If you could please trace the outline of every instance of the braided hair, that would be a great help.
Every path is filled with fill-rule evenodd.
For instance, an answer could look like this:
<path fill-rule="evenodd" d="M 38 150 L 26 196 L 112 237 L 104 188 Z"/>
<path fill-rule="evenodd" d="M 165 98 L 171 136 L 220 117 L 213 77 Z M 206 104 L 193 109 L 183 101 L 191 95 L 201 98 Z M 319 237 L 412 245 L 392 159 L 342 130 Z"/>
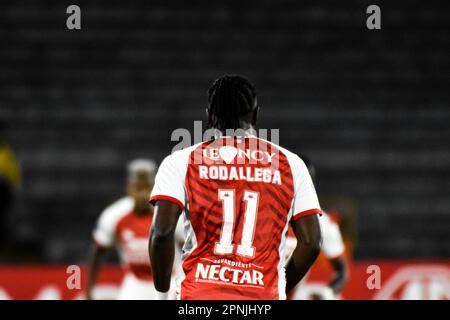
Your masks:
<path fill-rule="evenodd" d="M 249 80 L 242 76 L 238 75 L 225 75 L 215 80 L 215 81 L 208 91 L 208 110 L 210 114 L 210 127 L 223 131 L 227 129 L 236 129 L 240 128 L 240 121 L 242 117 L 247 115 L 258 107 L 257 106 L 256 91 L 254 86 Z"/>

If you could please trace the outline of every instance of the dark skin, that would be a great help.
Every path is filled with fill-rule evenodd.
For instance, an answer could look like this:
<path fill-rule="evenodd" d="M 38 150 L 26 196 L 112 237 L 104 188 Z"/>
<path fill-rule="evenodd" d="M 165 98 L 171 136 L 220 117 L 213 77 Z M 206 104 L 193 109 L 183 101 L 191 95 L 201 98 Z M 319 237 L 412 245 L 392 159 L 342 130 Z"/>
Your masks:
<path fill-rule="evenodd" d="M 348 274 L 348 269 L 346 260 L 344 256 L 339 257 L 334 259 L 330 259 L 329 261 L 335 273 L 334 274 L 329 284 L 329 286 L 333 291 L 336 294 L 342 291 L 343 287 L 344 287 L 348 280 L 349 275 Z"/>
<path fill-rule="evenodd" d="M 92 290 L 96 282 L 101 269 L 101 265 L 103 261 L 105 254 L 108 250 L 108 248 L 103 247 L 94 242 L 91 248 L 90 256 L 88 262 L 88 274 L 86 288 L 86 300 L 93 300 Z"/>
<path fill-rule="evenodd" d="M 334 273 L 328 285 L 335 295 L 340 293 L 347 282 L 349 277 L 347 260 L 346 260 L 345 256 L 340 256 L 336 258 L 328 259 L 328 261 L 332 268 Z M 314 300 L 318 300 L 323 299 L 317 295 L 313 295 L 310 297 Z"/>
<path fill-rule="evenodd" d="M 322 238 L 321 237 L 321 232 L 317 214 L 306 216 L 291 222 L 292 227 L 297 240 L 297 244 L 286 266 L 286 292 L 288 293 L 301 281 L 317 258 L 320 252 Z"/>
<path fill-rule="evenodd" d="M 153 226 L 152 226 L 149 244 L 149 251 L 154 283 L 156 290 L 163 292 L 169 292 L 175 252 L 175 232 L 178 220 L 182 211 L 180 207 L 174 203 L 166 200 L 158 200 L 155 205 L 154 210 Z"/>
<path fill-rule="evenodd" d="M 169 291 L 175 251 L 175 231 L 182 209 L 176 204 L 166 200 L 158 200 L 155 205 L 153 224 L 150 237 L 149 246 L 149 251 L 155 287 L 158 291 L 163 292 Z M 286 267 L 287 290 L 291 290 L 305 275 L 317 257 L 320 251 L 321 241 L 321 233 L 319 223 L 316 215 L 302 217 L 291 224 L 293 228 L 298 240 L 296 249 Z M 242 129 L 246 130 L 255 126 L 258 113 L 258 107 L 256 109 L 240 119 Z M 212 115 L 207 112 L 209 123 L 213 123 Z"/>
<path fill-rule="evenodd" d="M 153 176 L 150 180 L 146 172 L 141 174 L 138 174 L 134 180 L 129 182 L 127 186 L 127 194 L 135 200 L 135 207 L 133 213 L 138 216 L 142 216 L 147 215 L 151 211 L 152 207 L 147 201 L 153 186 Z M 109 248 L 103 247 L 95 242 L 92 246 L 88 264 L 88 274 L 86 288 L 86 297 L 88 300 L 92 300 L 92 290 L 96 282 L 101 269 L 102 264 L 105 254 Z"/>
<path fill-rule="evenodd" d="M 348 279 L 347 263 L 344 257 L 340 257 L 333 259 L 328 260 L 332 266 L 335 273 L 330 282 L 329 285 L 335 295 L 341 292 L 346 283 Z M 323 297 L 317 294 L 312 294 L 310 298 L 313 300 L 323 300 Z"/>
<path fill-rule="evenodd" d="M 332 289 L 335 294 L 340 293 L 348 280 L 349 275 L 348 274 L 348 265 L 344 255 L 340 257 L 328 260 L 330 264 L 333 269 L 334 273 L 329 283 L 329 287 Z M 308 164 L 308 170 L 312 178 L 314 182 L 316 177 L 316 172 L 315 168 L 312 164 Z"/>

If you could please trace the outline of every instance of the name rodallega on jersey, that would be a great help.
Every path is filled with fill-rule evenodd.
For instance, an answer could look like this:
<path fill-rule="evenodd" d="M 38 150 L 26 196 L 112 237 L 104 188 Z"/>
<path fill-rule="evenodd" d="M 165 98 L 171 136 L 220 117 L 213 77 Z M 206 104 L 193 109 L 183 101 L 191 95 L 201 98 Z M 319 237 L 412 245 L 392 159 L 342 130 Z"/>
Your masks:
<path fill-rule="evenodd" d="M 249 148 L 243 149 L 230 146 L 215 147 L 203 148 L 203 155 L 205 162 L 199 166 L 199 178 L 206 180 L 244 180 L 248 182 L 256 182 L 269 183 L 281 185 L 281 176 L 276 162 L 278 151 L 270 152 L 266 150 L 254 149 Z M 249 164 L 259 164 L 263 165 L 271 164 L 267 167 L 247 166 Z M 237 166 L 229 165 L 231 164 L 237 164 Z M 245 166 L 238 166 L 244 163 Z"/>
<path fill-rule="evenodd" d="M 199 175 L 200 179 L 211 180 L 245 180 L 249 182 L 261 182 L 268 183 L 277 184 L 281 185 L 281 178 L 279 170 L 274 170 L 271 168 L 249 167 L 221 166 L 209 166 L 199 165 Z"/>

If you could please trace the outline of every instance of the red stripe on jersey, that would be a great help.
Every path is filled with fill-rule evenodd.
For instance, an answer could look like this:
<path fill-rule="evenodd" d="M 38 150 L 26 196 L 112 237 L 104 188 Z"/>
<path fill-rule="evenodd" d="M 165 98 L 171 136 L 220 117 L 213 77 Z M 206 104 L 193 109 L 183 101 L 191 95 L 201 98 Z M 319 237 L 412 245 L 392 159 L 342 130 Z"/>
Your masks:
<path fill-rule="evenodd" d="M 183 210 L 184 209 L 184 205 L 177 199 L 173 197 L 165 195 L 154 195 L 156 196 L 152 196 L 149 201 L 151 204 L 155 205 L 156 201 L 161 200 L 166 200 L 176 204 L 177 205 Z"/>
<path fill-rule="evenodd" d="M 195 190 L 195 192 L 200 192 L 202 197 L 207 201 L 214 203 L 217 196 L 217 192 L 214 192 L 210 190 L 211 186 L 206 186 L 199 182 L 200 181 L 191 180 L 190 182 L 191 184 L 191 188 Z M 195 188 L 194 186 L 195 184 Z"/>
<path fill-rule="evenodd" d="M 298 213 L 293 216 L 292 220 L 297 220 L 302 217 L 309 215 L 316 214 L 321 214 L 322 211 L 319 209 L 312 209 L 308 210 Z"/>

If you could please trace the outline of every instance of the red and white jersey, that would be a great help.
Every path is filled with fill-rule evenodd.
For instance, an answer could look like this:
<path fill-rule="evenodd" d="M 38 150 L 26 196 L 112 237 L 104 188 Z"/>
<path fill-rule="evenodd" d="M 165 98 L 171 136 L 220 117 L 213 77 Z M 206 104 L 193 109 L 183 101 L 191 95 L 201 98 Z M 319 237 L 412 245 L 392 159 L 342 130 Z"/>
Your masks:
<path fill-rule="evenodd" d="M 122 264 L 126 271 L 130 272 L 139 279 L 144 280 L 151 280 L 151 272 L 148 248 L 149 232 L 153 215 L 152 211 L 143 216 L 139 216 L 133 213 L 135 203 L 133 199 L 129 197 L 124 197 L 114 203 L 104 210 L 99 219 L 93 234 L 94 239 L 99 246 L 110 248 L 113 245 L 117 245 Z"/>
<path fill-rule="evenodd" d="M 310 175 L 303 161 L 295 154 L 270 142 L 251 136 L 239 138 L 224 137 L 201 143 L 174 153 L 165 158 L 159 168 L 150 201 L 154 203 L 161 199 L 172 201 L 184 209 L 184 222 L 186 241 L 183 250 L 183 275 L 180 282 L 179 299 L 285 299 L 285 246 L 289 221 L 310 214 L 321 213 L 320 207 Z"/>

